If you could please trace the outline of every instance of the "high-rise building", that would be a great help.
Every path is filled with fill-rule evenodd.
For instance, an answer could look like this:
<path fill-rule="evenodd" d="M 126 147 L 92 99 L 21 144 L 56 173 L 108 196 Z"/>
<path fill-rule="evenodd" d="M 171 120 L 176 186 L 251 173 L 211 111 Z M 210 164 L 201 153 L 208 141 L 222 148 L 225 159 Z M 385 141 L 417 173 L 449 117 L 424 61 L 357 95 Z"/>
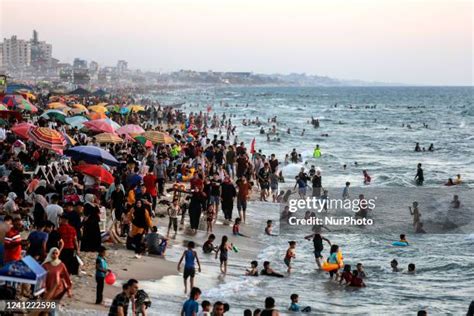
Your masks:
<path fill-rule="evenodd" d="M 47 43 L 44 41 L 39 41 L 38 37 L 38 33 L 35 29 L 33 32 L 33 37 L 30 41 L 31 49 L 31 65 L 36 68 L 48 68 L 52 66 L 52 45 Z"/>
<path fill-rule="evenodd" d="M 79 58 L 75 58 L 73 62 L 73 68 L 76 69 L 86 69 L 88 68 L 87 61 Z"/>
<path fill-rule="evenodd" d="M 28 41 L 17 39 L 17 36 L 13 36 L 9 39 L 5 38 L 1 46 L 2 52 L 2 64 L 4 68 L 11 69 L 16 69 L 23 68 L 27 67 L 31 65 L 31 43 Z"/>
<path fill-rule="evenodd" d="M 117 72 L 119 75 L 125 73 L 127 71 L 128 67 L 128 62 L 124 60 L 119 60 L 117 63 Z"/>

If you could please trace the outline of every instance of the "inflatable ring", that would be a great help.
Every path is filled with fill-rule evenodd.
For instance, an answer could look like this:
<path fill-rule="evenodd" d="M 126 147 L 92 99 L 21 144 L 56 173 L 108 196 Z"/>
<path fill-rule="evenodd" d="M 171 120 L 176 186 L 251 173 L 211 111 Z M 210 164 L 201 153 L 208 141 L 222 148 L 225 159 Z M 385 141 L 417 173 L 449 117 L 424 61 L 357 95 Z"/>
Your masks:
<path fill-rule="evenodd" d="M 403 247 L 408 246 L 408 243 L 406 242 L 396 241 L 391 244 L 394 246 L 398 246 Z"/>
<path fill-rule="evenodd" d="M 189 172 L 186 176 L 182 176 L 182 180 L 183 182 L 187 182 L 187 181 L 191 180 L 194 174 L 195 170 L 194 168 L 190 168 L 189 171 Z"/>
<path fill-rule="evenodd" d="M 343 262 L 343 258 L 342 253 L 340 250 L 337 254 L 337 259 L 339 263 L 330 263 L 326 261 L 323 262 L 321 267 L 322 269 L 323 270 L 328 272 L 330 271 L 337 270 L 343 267 L 344 263 Z"/>

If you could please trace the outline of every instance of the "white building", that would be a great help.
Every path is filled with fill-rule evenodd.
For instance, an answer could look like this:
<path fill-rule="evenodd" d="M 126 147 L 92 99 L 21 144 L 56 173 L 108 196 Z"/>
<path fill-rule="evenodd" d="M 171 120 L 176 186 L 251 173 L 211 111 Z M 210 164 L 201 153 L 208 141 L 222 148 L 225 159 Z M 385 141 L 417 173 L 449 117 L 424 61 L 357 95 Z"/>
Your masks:
<path fill-rule="evenodd" d="M 5 38 L 1 46 L 2 52 L 2 67 L 13 69 L 18 68 L 23 68 L 27 67 L 31 65 L 31 43 L 28 41 L 17 39 L 17 36 L 13 36 L 9 39 Z"/>
<path fill-rule="evenodd" d="M 117 70 L 118 74 L 122 74 L 126 72 L 128 68 L 128 62 L 124 60 L 119 60 L 117 63 Z"/>

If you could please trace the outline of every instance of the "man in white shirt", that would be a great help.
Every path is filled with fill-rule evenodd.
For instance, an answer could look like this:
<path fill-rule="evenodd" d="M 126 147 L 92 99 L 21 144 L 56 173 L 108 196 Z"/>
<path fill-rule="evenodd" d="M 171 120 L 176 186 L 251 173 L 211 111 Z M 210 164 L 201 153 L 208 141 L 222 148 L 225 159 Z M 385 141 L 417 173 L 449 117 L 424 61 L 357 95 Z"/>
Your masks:
<path fill-rule="evenodd" d="M 51 198 L 51 204 L 48 205 L 45 209 L 45 210 L 48 220 L 52 222 L 57 228 L 59 225 L 59 218 L 63 213 L 63 208 L 57 204 L 59 200 L 59 199 L 58 195 L 53 195 Z"/>

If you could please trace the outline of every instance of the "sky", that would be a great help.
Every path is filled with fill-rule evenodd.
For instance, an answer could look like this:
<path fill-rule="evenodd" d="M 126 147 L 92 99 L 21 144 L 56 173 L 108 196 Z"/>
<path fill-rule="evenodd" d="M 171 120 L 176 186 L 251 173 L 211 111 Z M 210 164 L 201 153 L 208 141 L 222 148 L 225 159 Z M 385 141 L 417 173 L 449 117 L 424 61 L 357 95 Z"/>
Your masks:
<path fill-rule="evenodd" d="M 34 28 L 38 31 L 40 39 L 53 44 L 53 57 L 71 63 L 75 56 L 104 65 L 115 65 L 118 59 L 128 60 L 129 68 L 160 71 L 187 69 L 202 71 L 251 71 L 255 73 L 301 73 L 323 75 L 341 79 L 356 79 L 382 82 L 433 85 L 473 85 L 473 0 L 164 0 L 0 0 L 0 38 L 16 35 L 20 38 L 29 39 Z"/>

